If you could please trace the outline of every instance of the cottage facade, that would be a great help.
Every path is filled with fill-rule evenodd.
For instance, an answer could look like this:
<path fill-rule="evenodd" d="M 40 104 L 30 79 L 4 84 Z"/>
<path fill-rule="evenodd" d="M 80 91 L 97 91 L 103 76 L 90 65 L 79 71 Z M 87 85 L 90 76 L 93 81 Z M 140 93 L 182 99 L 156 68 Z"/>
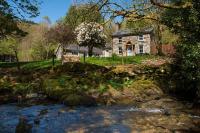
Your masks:
<path fill-rule="evenodd" d="M 136 32 L 129 30 L 120 30 L 114 33 L 112 37 L 113 39 L 112 46 L 113 54 L 116 54 L 120 56 L 134 56 L 138 54 L 150 54 L 151 50 L 151 35 L 152 29 L 147 29 L 142 31 Z"/>

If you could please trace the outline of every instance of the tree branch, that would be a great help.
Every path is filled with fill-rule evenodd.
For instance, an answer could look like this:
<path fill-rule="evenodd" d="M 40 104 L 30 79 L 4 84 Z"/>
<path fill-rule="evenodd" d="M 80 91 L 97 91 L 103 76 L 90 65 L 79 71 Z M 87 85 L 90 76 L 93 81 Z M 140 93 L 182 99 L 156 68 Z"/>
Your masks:
<path fill-rule="evenodd" d="M 192 3 L 191 2 L 187 2 L 183 5 L 178 6 L 166 4 L 162 4 L 157 2 L 154 0 L 150 0 L 151 4 L 155 6 L 161 7 L 162 8 L 175 9 L 188 8 L 192 7 Z"/>

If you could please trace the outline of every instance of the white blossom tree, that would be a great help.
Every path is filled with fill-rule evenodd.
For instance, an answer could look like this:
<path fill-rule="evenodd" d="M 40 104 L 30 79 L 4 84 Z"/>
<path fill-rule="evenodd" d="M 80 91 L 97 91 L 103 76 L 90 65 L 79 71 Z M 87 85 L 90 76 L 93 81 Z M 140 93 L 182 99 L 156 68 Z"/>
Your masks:
<path fill-rule="evenodd" d="M 99 24 L 95 22 L 85 23 L 85 22 L 81 24 L 75 29 L 75 32 L 77 36 L 77 41 L 79 45 L 80 46 L 84 46 L 88 47 L 88 55 L 91 56 L 93 55 L 93 49 L 94 47 L 101 48 L 105 47 L 106 41 L 106 36 L 103 31 L 103 26 L 102 26 Z"/>

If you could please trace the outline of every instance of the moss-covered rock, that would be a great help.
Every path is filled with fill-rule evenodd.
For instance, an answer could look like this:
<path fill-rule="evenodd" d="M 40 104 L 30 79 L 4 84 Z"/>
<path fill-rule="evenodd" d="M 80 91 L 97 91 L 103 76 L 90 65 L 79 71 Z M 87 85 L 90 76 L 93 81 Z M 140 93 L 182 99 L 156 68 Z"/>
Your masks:
<path fill-rule="evenodd" d="M 160 88 L 154 81 L 148 80 L 146 80 L 140 79 L 135 81 L 128 87 L 127 87 L 123 90 L 123 94 L 128 97 L 131 98 L 136 101 L 146 101 L 157 98 L 157 97 L 161 97 L 163 94 L 162 90 Z"/>

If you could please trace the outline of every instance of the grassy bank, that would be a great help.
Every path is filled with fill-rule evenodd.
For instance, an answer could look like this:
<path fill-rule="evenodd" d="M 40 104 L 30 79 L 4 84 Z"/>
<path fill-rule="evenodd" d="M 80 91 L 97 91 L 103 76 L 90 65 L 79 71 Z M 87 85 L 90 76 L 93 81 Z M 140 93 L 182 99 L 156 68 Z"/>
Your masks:
<path fill-rule="evenodd" d="M 64 65 L 56 65 L 53 71 L 51 67 L 51 62 L 45 61 L 46 62 L 28 63 L 23 65 L 23 73 L 18 74 L 17 72 L 13 71 L 8 72 L 6 75 L 0 75 L 0 94 L 1 99 L 5 101 L 10 98 L 10 94 L 15 97 L 21 96 L 25 98 L 29 94 L 41 92 L 47 96 L 47 97 L 56 101 L 62 102 L 68 105 L 92 105 L 100 103 L 104 104 L 123 103 L 127 103 L 131 102 L 135 99 L 137 101 L 141 101 L 149 99 L 154 98 L 162 94 L 161 90 L 154 79 L 146 77 L 144 77 L 144 73 L 148 74 L 149 70 L 143 69 L 143 68 L 135 70 L 136 75 L 131 75 L 125 71 L 115 73 L 117 68 L 107 68 L 103 66 L 96 65 L 87 63 L 67 63 Z M 158 70 L 154 70 L 159 72 L 159 67 Z M 58 64 L 61 62 L 57 62 Z"/>
<path fill-rule="evenodd" d="M 0 63 L 0 67 L 5 71 L 0 72 L 0 98 L 5 100 L 10 98 L 10 94 L 15 97 L 20 96 L 25 97 L 31 93 L 35 93 L 42 92 L 49 98 L 57 101 L 66 103 L 68 105 L 87 105 L 99 103 L 109 104 L 114 103 L 128 102 L 133 101 L 133 99 L 141 101 L 146 100 L 150 98 L 155 98 L 155 96 L 159 96 L 162 92 L 158 85 L 152 76 L 148 77 L 149 72 L 154 73 L 159 73 L 159 68 L 147 69 L 141 68 L 139 64 L 141 64 L 144 60 L 151 59 L 157 59 L 160 57 L 151 56 L 143 55 L 145 56 L 104 58 L 90 57 L 86 58 L 86 63 L 83 63 L 82 57 L 80 63 L 66 63 L 65 65 L 61 65 L 61 61 L 56 60 L 55 65 L 53 70 L 52 67 L 52 61 L 50 60 L 45 61 L 25 62 L 20 62 L 22 71 L 19 73 L 14 69 L 9 69 L 15 67 L 16 67 L 17 63 Z M 122 58 L 125 64 L 138 64 L 139 67 L 135 67 L 135 65 L 133 65 L 133 68 L 123 68 L 126 70 L 122 70 L 122 66 L 118 66 L 110 68 L 104 66 L 108 66 L 121 64 Z"/>

